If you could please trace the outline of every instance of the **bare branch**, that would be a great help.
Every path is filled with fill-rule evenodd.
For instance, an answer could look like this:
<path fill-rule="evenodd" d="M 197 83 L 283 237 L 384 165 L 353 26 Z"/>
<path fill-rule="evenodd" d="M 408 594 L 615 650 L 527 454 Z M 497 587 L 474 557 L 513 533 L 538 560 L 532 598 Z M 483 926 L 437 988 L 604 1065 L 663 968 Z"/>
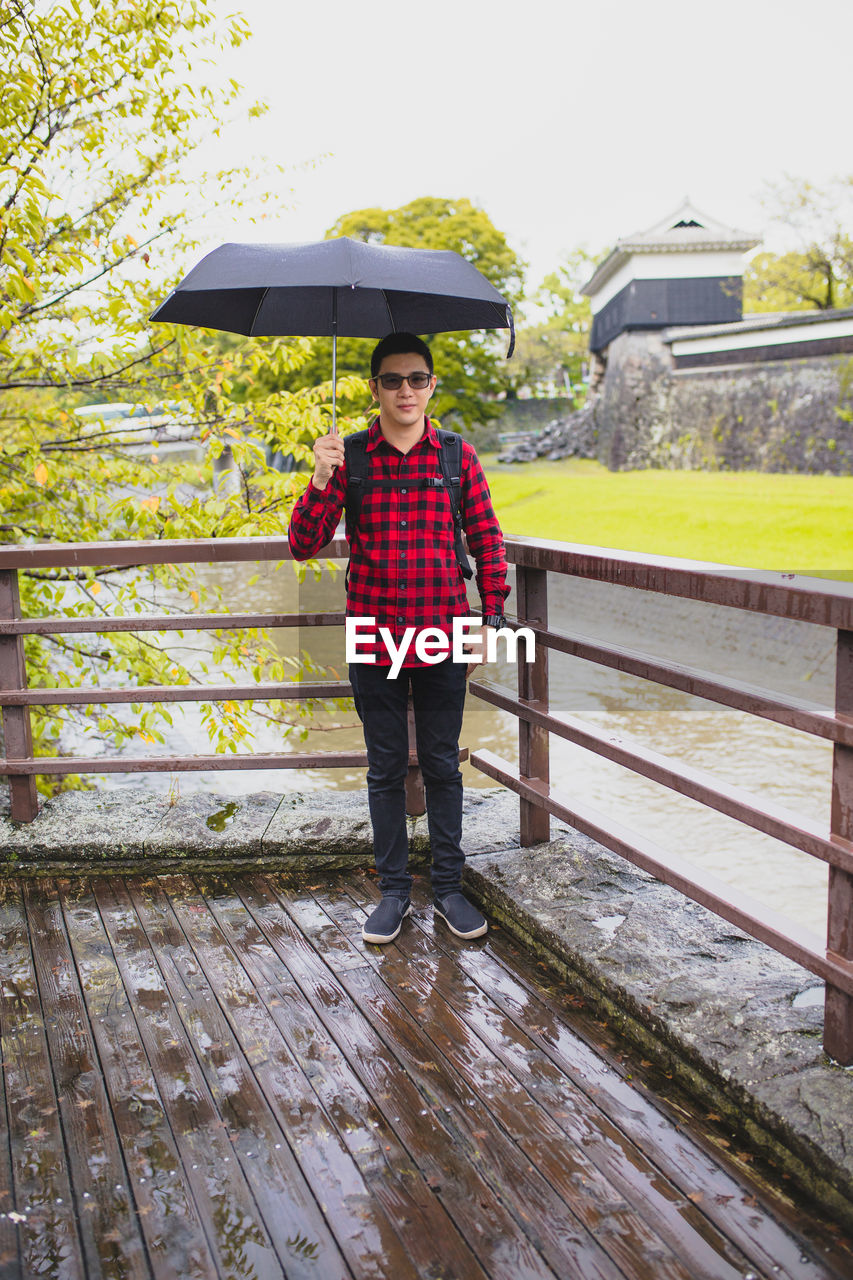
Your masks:
<path fill-rule="evenodd" d="M 80 389 L 97 384 L 102 385 L 110 380 L 117 379 L 123 374 L 142 364 L 148 364 L 155 357 L 177 344 L 173 337 L 158 347 L 151 346 L 149 350 L 116 369 L 102 375 L 94 375 L 90 377 L 76 377 L 70 380 L 66 374 L 61 381 L 47 378 L 18 380 L 5 383 L 0 382 L 0 391 L 53 388 L 60 386 L 70 389 Z"/>

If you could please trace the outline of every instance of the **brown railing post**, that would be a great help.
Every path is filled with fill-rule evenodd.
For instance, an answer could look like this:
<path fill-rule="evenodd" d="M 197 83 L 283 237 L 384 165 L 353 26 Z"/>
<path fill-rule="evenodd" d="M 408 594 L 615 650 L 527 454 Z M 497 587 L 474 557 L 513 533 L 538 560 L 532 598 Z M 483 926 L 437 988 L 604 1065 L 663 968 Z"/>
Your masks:
<path fill-rule="evenodd" d="M 853 874 L 830 864 L 829 873 L 827 950 L 844 959 L 853 962 Z M 827 982 L 825 997 L 824 1049 L 828 1055 L 845 1066 L 853 1064 L 853 997 Z M 853 839 L 853 747 L 836 742 L 833 751 L 832 797 L 831 810 L 831 835 L 849 840 Z M 836 714 L 853 716 L 853 631 L 839 630 L 837 644 L 836 677 Z"/>
<path fill-rule="evenodd" d="M 3 706 L 2 710 L 6 760 L 29 760 L 33 757 L 30 712 L 29 706 Z M 23 636 L 0 636 L 0 690 L 27 688 L 26 666 Z M 9 777 L 12 820 L 22 822 L 32 821 L 39 813 L 35 775 L 16 775 L 10 772 Z M 0 618 L 12 620 L 21 618 L 17 569 L 0 571 Z"/>
<path fill-rule="evenodd" d="M 547 570 L 518 566 L 516 581 L 517 610 L 521 625 L 530 622 L 547 629 L 548 618 L 547 597 Z M 519 719 L 519 773 L 522 778 L 536 778 L 549 783 L 549 736 L 547 730 Z M 518 661 L 518 696 L 522 700 L 535 702 L 540 710 L 547 712 L 549 708 L 548 651 L 544 644 L 536 644 L 534 663 Z M 525 847 L 550 840 L 550 814 L 527 800 L 520 799 L 521 846 Z"/>
<path fill-rule="evenodd" d="M 410 691 L 407 709 L 409 763 L 406 780 L 406 811 L 409 816 L 421 816 L 426 812 L 425 793 L 422 772 L 418 763 L 411 763 L 417 750 L 413 700 Z"/>

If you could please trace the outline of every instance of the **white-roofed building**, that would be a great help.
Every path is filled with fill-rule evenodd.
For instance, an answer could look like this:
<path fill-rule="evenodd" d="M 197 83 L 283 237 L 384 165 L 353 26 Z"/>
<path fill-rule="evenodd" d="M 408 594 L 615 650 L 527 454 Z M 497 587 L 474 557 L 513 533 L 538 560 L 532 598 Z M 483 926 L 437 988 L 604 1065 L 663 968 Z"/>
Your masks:
<path fill-rule="evenodd" d="M 678 209 L 648 229 L 620 239 L 581 290 L 590 298 L 593 320 L 591 350 L 601 354 L 615 337 L 627 330 L 662 329 L 672 325 L 717 324 L 741 320 L 744 254 L 760 243 L 760 236 L 726 225 L 698 211 L 687 198 Z"/>
<path fill-rule="evenodd" d="M 743 274 L 747 253 L 760 243 L 759 236 L 708 217 L 688 200 L 649 229 L 621 238 L 582 288 L 592 307 L 590 387 L 583 424 L 595 441 L 596 457 L 614 469 L 650 466 L 747 468 L 767 470 L 853 473 L 853 308 L 743 315 Z"/>

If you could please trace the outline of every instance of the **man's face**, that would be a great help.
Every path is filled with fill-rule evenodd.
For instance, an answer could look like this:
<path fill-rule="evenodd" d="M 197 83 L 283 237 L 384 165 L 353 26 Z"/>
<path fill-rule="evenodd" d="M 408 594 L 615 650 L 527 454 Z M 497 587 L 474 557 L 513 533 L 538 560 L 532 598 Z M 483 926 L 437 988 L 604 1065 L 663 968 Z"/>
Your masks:
<path fill-rule="evenodd" d="M 378 401 L 383 424 L 405 430 L 420 426 L 429 400 L 438 381 L 435 376 L 430 376 L 426 362 L 422 356 L 416 353 L 389 355 L 383 359 L 376 379 L 370 379 L 369 384 L 374 399 Z M 429 380 L 423 389 L 414 388 L 405 378 L 397 389 L 384 389 L 381 379 L 385 375 L 407 375 L 422 374 L 428 376 Z"/>

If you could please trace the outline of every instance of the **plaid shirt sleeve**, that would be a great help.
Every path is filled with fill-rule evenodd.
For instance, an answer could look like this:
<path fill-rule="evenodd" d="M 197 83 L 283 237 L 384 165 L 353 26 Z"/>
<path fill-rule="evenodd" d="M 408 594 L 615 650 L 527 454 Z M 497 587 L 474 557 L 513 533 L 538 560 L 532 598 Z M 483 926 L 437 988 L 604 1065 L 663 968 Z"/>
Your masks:
<path fill-rule="evenodd" d="M 315 555 L 332 540 L 343 511 L 346 491 L 344 467 L 337 467 L 324 490 L 320 491 L 310 482 L 294 506 L 291 515 L 288 531 L 288 536 L 292 553 L 296 560 L 305 560 Z"/>
<path fill-rule="evenodd" d="M 503 614 L 505 600 L 511 590 L 506 582 L 507 568 L 503 537 L 492 503 L 489 487 L 481 464 L 473 447 L 464 440 L 461 485 L 461 514 L 468 546 L 475 559 L 477 568 L 477 582 L 484 614 Z"/>

